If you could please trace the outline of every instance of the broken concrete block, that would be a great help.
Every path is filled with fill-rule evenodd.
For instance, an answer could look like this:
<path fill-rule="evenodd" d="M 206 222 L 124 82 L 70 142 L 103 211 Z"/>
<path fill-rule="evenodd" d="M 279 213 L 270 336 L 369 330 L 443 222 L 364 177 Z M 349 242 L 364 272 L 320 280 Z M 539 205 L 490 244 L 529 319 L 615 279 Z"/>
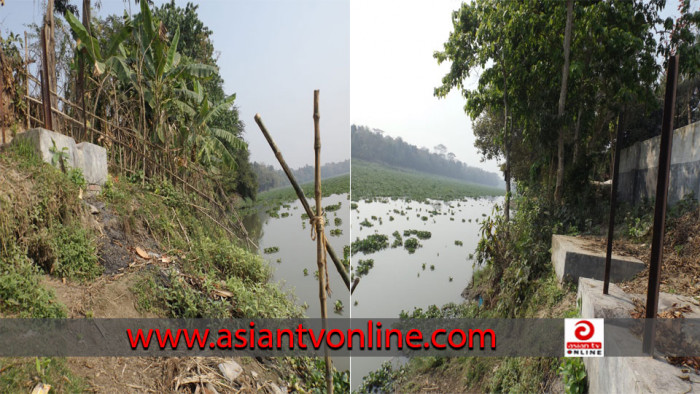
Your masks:
<path fill-rule="evenodd" d="M 603 280 L 605 265 L 605 251 L 591 241 L 576 237 L 554 234 L 552 238 L 552 261 L 555 271 L 560 282 L 567 281 L 577 283 L 580 277 Z M 645 264 L 636 258 L 612 254 L 610 281 L 619 282 L 631 279 L 645 268 Z"/>
<path fill-rule="evenodd" d="M 105 148 L 88 142 L 83 142 L 76 145 L 75 158 L 75 167 L 79 168 L 82 170 L 84 178 L 88 184 L 98 185 L 103 186 L 107 180 L 108 171 L 107 158 L 107 153 Z"/>
<path fill-rule="evenodd" d="M 63 152 L 64 148 L 67 156 L 65 165 L 70 168 L 77 167 L 75 161 L 75 156 L 76 146 L 75 141 L 71 137 L 41 128 L 34 128 L 19 134 L 13 139 L 13 143 L 18 143 L 21 141 L 25 141 L 29 142 L 39 156 L 44 161 L 51 164 L 54 156 L 54 141 L 56 151 Z"/>

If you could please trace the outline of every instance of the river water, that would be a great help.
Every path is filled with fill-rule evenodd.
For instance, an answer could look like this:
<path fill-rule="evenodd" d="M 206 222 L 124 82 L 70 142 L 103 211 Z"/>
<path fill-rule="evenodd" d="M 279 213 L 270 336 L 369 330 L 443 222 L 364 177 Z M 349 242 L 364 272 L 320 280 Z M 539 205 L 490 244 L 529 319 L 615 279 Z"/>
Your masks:
<path fill-rule="evenodd" d="M 318 282 L 314 274 L 317 270 L 317 262 L 316 241 L 311 241 L 309 218 L 302 219 L 304 210 L 299 201 L 285 203 L 277 213 L 280 217 L 272 217 L 262 208 L 256 213 L 245 216 L 243 221 L 251 238 L 257 243 L 260 253 L 269 263 L 273 271 L 271 282 L 279 283 L 281 289 L 289 291 L 296 296 L 298 305 L 309 305 L 304 314 L 311 318 L 320 318 L 319 293 Z M 340 210 L 326 213 L 326 236 L 339 258 L 343 258 L 343 247 L 349 244 L 350 203 L 348 194 L 325 196 L 322 202 L 324 207 L 340 203 Z M 350 317 L 350 296 L 332 261 L 328 257 L 328 273 L 332 294 L 328 297 L 327 304 L 329 318 Z M 349 358 L 334 358 L 334 366 L 341 371 L 349 369 Z M 273 253 L 265 253 L 264 249 L 277 246 L 278 251 Z M 338 300 L 343 304 L 343 310 L 335 311 L 335 305 Z M 331 230 L 342 230 L 342 235 L 330 236 Z M 310 206 L 315 210 L 315 202 L 309 199 Z M 339 225 L 335 224 L 337 217 L 342 221 Z"/>
<path fill-rule="evenodd" d="M 403 247 L 389 248 L 366 255 L 360 252 L 352 257 L 353 268 L 362 259 L 374 259 L 374 267 L 363 278 L 352 296 L 353 304 L 351 314 L 352 318 L 370 318 L 377 319 L 398 317 L 402 310 L 409 312 L 416 307 L 425 308 L 433 304 L 440 306 L 451 302 L 462 303 L 461 293 L 471 279 L 473 271 L 473 254 L 480 238 L 481 222 L 492 213 L 494 205 L 503 203 L 503 196 L 445 202 L 437 201 L 422 202 L 386 199 L 372 202 L 358 202 L 358 208 L 351 211 L 353 240 L 373 234 L 388 235 L 390 244 L 394 241 L 393 232 L 398 231 L 405 242 L 404 230 L 431 231 L 431 239 L 419 240 L 421 246 L 412 255 Z M 387 358 L 353 357 L 352 362 L 351 384 L 353 389 L 357 388 L 368 373 L 378 368 Z M 373 227 L 360 225 L 367 220 Z"/>
<path fill-rule="evenodd" d="M 340 209 L 327 213 L 326 235 L 339 257 L 343 255 L 343 246 L 351 244 L 350 227 L 353 240 L 377 233 L 387 235 L 390 244 L 394 241 L 393 232 L 398 231 L 405 242 L 404 230 L 431 231 L 431 238 L 418 241 L 422 245 L 412 255 L 403 247 L 389 248 L 367 255 L 359 253 L 352 257 L 353 267 L 362 259 L 374 259 L 374 266 L 362 279 L 351 299 L 349 293 L 329 259 L 329 277 L 333 292 L 328 301 L 329 317 L 351 317 L 381 319 L 397 317 L 402 310 L 410 312 L 415 307 L 425 308 L 433 304 L 440 306 L 452 302 L 462 302 L 461 293 L 471 279 L 473 271 L 473 254 L 480 238 L 481 222 L 492 213 L 494 205 L 503 203 L 503 197 L 483 198 L 444 202 L 438 201 L 419 202 L 400 199 L 383 199 L 371 202 L 360 201 L 357 208 L 351 210 L 348 194 L 328 196 L 323 199 L 324 207 L 340 203 Z M 274 272 L 271 281 L 279 283 L 281 288 L 292 292 L 300 305 L 308 304 L 307 317 L 320 317 L 317 280 L 314 274 L 316 270 L 316 243 L 310 239 L 310 225 L 307 219 L 302 219 L 303 207 L 296 201 L 284 205 L 278 212 L 279 217 L 272 217 L 264 209 L 243 218 L 252 239 L 259 245 L 260 253 L 269 263 Z M 356 389 L 367 374 L 380 366 L 387 358 L 354 357 L 351 362 L 346 358 L 334 358 L 335 367 L 342 370 L 351 368 L 351 387 Z M 266 254 L 263 249 L 277 246 L 278 252 Z M 342 302 L 343 309 L 334 313 L 336 300 Z M 330 231 L 336 229 L 343 231 L 341 236 L 330 236 Z M 366 219 L 372 227 L 360 225 Z M 341 222 L 337 227 L 334 218 L 340 218 Z"/>

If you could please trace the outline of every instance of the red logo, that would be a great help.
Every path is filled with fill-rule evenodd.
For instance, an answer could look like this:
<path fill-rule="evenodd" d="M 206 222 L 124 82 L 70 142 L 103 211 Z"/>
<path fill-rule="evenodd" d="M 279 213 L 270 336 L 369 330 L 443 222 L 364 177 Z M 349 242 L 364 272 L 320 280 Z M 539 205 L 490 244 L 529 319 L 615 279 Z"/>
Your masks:
<path fill-rule="evenodd" d="M 594 327 L 592 323 L 586 320 L 582 320 L 576 323 L 577 328 L 575 329 L 574 333 L 577 339 L 584 341 L 589 340 L 593 336 L 595 331 Z"/>

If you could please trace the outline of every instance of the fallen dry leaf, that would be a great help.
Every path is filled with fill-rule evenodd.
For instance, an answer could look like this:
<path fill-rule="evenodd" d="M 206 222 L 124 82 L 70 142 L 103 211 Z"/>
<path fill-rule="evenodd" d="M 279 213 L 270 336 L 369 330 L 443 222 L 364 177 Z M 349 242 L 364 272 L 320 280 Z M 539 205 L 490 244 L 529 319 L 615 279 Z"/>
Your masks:
<path fill-rule="evenodd" d="M 31 393 L 34 394 L 48 394 L 52 386 L 47 384 L 39 383 L 34 388 Z"/>
<path fill-rule="evenodd" d="M 234 295 L 232 292 L 224 290 L 216 289 L 215 288 L 212 292 L 213 294 L 226 298 L 230 298 L 234 296 Z"/>
<path fill-rule="evenodd" d="M 135 250 L 135 251 L 139 256 L 140 257 L 147 260 L 151 258 L 150 257 L 146 251 L 140 247 L 136 245 Z"/>

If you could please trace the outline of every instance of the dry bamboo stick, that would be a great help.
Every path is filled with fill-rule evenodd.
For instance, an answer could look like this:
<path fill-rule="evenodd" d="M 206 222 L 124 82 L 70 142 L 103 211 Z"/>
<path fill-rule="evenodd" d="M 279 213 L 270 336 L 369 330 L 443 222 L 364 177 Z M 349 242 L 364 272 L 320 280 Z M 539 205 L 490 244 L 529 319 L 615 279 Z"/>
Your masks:
<path fill-rule="evenodd" d="M 26 92 L 27 98 L 29 95 L 29 69 L 28 46 L 27 33 L 25 30 L 24 35 L 25 57 L 26 86 Z M 26 129 L 29 130 L 30 128 L 30 109 L 29 102 L 27 99 L 27 109 L 26 107 L 27 115 L 27 125 Z"/>
<path fill-rule="evenodd" d="M 314 123 L 314 140 L 315 162 L 315 188 L 316 214 L 313 218 L 313 224 L 316 230 L 318 278 L 319 282 L 319 295 L 321 311 L 322 325 L 325 333 L 328 331 L 327 313 L 327 296 L 329 288 L 327 281 L 328 279 L 327 272 L 325 246 L 325 234 L 322 207 L 321 176 L 320 170 L 321 166 L 320 159 L 321 143 L 319 121 L 320 118 L 318 105 L 319 97 L 319 90 L 314 90 L 314 111 L 313 115 Z M 328 347 L 325 347 L 324 351 L 327 394 L 333 394 L 333 383 L 332 364 Z"/>
<path fill-rule="evenodd" d="M 282 167 L 298 197 L 306 213 L 309 217 L 313 217 L 314 215 L 303 192 L 283 157 L 278 147 L 270 135 L 259 114 L 255 114 L 255 120 L 269 144 L 277 159 Z M 350 289 L 350 280 L 347 272 L 335 253 L 335 252 L 331 245 L 326 241 L 326 249 L 343 281 L 348 289 Z"/>

